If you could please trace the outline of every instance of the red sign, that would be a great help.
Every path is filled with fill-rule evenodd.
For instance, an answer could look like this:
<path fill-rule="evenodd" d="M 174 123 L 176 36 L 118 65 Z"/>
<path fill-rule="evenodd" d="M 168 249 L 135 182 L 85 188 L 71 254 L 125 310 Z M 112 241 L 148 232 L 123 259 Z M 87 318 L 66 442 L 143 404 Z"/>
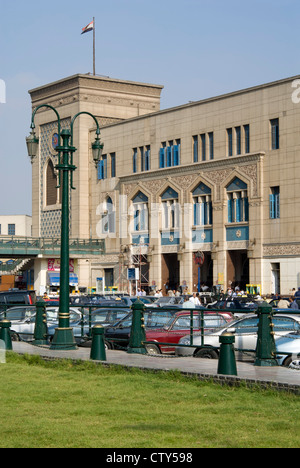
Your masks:
<path fill-rule="evenodd" d="M 195 264 L 201 266 L 203 265 L 205 260 L 205 256 L 203 252 L 201 251 L 197 251 L 199 252 L 194 253 L 194 260 Z"/>

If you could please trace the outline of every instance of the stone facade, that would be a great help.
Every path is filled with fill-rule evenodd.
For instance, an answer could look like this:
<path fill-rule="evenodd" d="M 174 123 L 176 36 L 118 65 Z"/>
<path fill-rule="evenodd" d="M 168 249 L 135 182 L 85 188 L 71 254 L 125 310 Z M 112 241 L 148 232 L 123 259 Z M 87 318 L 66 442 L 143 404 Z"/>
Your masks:
<path fill-rule="evenodd" d="M 229 285 L 244 287 L 248 284 L 260 285 L 262 294 L 278 292 L 285 294 L 300 285 L 300 226 L 296 209 L 300 195 L 298 186 L 300 105 L 297 88 L 299 76 L 164 110 L 159 110 L 161 87 L 106 78 L 78 75 L 53 84 L 31 91 L 33 107 L 46 102 L 57 107 L 66 126 L 76 112 L 91 111 L 98 119 L 101 126 L 101 139 L 104 144 L 104 155 L 97 172 L 93 164 L 90 146 L 94 138 L 94 124 L 88 116 L 81 116 L 74 129 L 75 161 L 77 168 L 74 178 L 75 191 L 71 192 L 71 230 L 73 238 L 106 238 L 106 255 L 96 259 L 78 258 L 78 272 L 81 286 L 96 287 L 96 278 L 105 277 L 121 289 L 128 289 L 127 267 L 137 266 L 140 270 L 142 287 L 164 289 L 187 286 L 190 291 L 197 290 L 198 268 L 194 263 L 194 254 L 199 251 L 204 252 L 204 262 L 200 271 L 200 281 L 210 285 L 220 283 L 225 290 Z M 44 196 L 45 164 L 56 157 L 43 140 L 40 146 L 40 159 L 33 164 L 33 235 L 59 235 L 59 194 L 57 206 L 45 206 Z M 37 114 L 40 136 L 51 142 L 56 117 L 47 110 Z"/>

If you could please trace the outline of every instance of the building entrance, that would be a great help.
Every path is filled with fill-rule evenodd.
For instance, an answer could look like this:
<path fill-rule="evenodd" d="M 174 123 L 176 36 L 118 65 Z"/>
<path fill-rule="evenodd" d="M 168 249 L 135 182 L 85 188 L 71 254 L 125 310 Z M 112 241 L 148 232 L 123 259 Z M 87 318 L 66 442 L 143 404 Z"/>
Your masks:
<path fill-rule="evenodd" d="M 162 254 L 162 277 L 163 293 L 167 295 L 169 290 L 177 290 L 179 286 L 180 278 L 180 264 L 178 260 L 177 254 Z"/>
<path fill-rule="evenodd" d="M 237 285 L 242 290 L 246 291 L 246 284 L 249 284 L 249 260 L 247 256 L 247 250 L 233 250 L 231 251 L 227 251 L 227 287 L 235 288 Z"/>

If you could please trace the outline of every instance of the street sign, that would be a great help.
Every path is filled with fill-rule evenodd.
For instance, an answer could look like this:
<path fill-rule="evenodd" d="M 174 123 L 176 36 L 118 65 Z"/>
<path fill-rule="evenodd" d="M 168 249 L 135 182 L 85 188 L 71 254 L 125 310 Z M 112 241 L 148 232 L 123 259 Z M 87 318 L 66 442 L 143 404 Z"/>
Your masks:
<path fill-rule="evenodd" d="M 196 265 L 201 266 L 203 265 L 205 260 L 205 256 L 203 252 L 201 251 L 197 251 L 199 252 L 194 253 L 194 261 Z"/>

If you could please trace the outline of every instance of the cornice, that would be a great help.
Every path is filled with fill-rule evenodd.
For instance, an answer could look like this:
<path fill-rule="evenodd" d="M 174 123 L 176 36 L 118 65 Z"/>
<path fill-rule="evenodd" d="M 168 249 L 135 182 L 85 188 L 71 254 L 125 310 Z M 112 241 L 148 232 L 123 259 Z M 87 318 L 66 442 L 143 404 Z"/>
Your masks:
<path fill-rule="evenodd" d="M 258 153 L 253 153 L 245 155 L 236 156 L 213 160 L 194 163 L 186 165 L 164 168 L 137 173 L 118 177 L 121 183 L 137 182 L 141 180 L 143 181 L 147 180 L 164 178 L 165 179 L 169 176 L 178 176 L 192 173 L 193 174 L 214 170 L 222 170 L 230 167 L 233 169 L 253 163 L 260 163 L 265 155 L 265 152 L 260 152 Z"/>

